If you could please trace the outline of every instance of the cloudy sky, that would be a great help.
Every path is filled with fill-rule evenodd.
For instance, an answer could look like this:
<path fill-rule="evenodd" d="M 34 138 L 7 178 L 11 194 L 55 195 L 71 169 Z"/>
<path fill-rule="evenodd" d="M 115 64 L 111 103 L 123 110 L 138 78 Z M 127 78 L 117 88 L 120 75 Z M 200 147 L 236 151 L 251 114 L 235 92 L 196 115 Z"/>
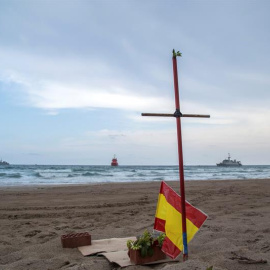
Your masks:
<path fill-rule="evenodd" d="M 109 164 L 113 155 L 117 155 L 120 165 L 177 165 L 177 144 L 175 119 L 151 118 L 141 117 L 141 112 L 154 112 L 173 113 L 175 109 L 172 68 L 172 49 L 181 50 L 183 57 L 178 60 L 181 113 L 192 113 L 211 114 L 211 119 L 182 118 L 184 161 L 185 165 L 213 165 L 226 157 L 228 153 L 244 164 L 270 164 L 270 55 L 269 51 L 270 37 L 270 1 L 259 0 L 215 1 L 128 0 L 94 1 L 66 0 L 50 1 L 0 0 L 0 157 L 14 164 L 77 164 L 104 165 Z"/>

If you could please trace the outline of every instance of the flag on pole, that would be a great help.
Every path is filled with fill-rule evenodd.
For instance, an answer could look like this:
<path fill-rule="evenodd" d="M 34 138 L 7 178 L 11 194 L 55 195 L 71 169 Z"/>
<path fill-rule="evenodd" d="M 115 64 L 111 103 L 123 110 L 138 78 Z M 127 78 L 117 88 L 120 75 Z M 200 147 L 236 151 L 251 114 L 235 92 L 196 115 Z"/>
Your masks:
<path fill-rule="evenodd" d="M 182 226 L 181 227 L 182 219 L 181 198 L 175 191 L 164 182 L 162 181 L 159 194 L 156 212 L 155 219 L 154 229 L 165 233 L 166 237 L 163 243 L 162 250 L 165 253 L 170 257 L 174 259 L 180 254 L 183 249 L 183 245 Z M 185 203 L 186 209 L 187 238 L 188 243 L 194 236 L 205 221 L 207 219 L 207 215 L 202 212 L 198 209 L 193 206 L 186 201 Z"/>

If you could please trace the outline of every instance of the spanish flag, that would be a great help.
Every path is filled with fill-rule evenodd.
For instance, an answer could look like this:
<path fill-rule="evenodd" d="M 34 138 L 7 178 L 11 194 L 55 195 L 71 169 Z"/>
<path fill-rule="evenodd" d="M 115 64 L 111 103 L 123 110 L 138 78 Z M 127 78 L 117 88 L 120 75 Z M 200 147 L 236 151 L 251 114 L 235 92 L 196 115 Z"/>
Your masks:
<path fill-rule="evenodd" d="M 158 231 L 165 232 L 166 237 L 163 243 L 162 250 L 165 253 L 170 257 L 174 259 L 180 254 L 183 249 L 182 224 L 182 218 L 181 197 L 170 187 L 164 182 L 162 181 L 159 194 L 155 219 L 154 229 Z M 185 203 L 186 207 L 186 215 L 187 237 L 187 242 L 189 242 L 194 236 L 205 221 L 207 219 L 207 215 L 197 209 L 186 201 Z"/>

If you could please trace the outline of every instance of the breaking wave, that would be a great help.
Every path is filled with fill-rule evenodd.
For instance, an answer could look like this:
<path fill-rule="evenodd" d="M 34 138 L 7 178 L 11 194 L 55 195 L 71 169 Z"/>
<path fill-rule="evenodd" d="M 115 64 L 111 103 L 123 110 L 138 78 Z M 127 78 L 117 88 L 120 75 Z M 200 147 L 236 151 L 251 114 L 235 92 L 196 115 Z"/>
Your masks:
<path fill-rule="evenodd" d="M 14 173 L 12 174 L 7 174 L 6 177 L 11 178 L 20 178 L 23 176 L 19 173 Z"/>
<path fill-rule="evenodd" d="M 85 172 L 87 173 L 83 173 L 82 176 L 96 176 L 101 175 L 99 173 Z"/>

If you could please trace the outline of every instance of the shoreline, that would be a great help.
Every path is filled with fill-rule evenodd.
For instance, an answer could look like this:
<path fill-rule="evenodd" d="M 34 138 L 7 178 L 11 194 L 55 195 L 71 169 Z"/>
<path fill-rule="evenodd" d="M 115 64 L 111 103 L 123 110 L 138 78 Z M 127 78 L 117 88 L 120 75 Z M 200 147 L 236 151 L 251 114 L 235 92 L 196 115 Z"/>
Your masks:
<path fill-rule="evenodd" d="M 138 184 L 157 183 L 161 183 L 161 181 L 164 181 L 168 183 L 179 183 L 179 179 L 177 180 L 153 180 L 137 181 L 131 182 L 133 181 L 121 182 L 104 182 L 82 183 L 76 183 L 72 184 L 70 183 L 58 184 L 60 183 L 54 184 L 38 184 L 32 185 L 34 184 L 24 185 L 9 185 L 11 186 L 4 185 L 2 187 L 0 183 L 0 188 L 1 190 L 6 189 L 25 189 L 44 188 L 48 187 L 49 188 L 74 187 L 93 186 L 108 185 L 121 184 L 125 185 L 132 184 Z M 189 179 L 185 179 L 185 183 L 190 182 L 220 182 L 227 181 L 225 182 L 234 181 L 260 181 L 269 180 L 270 182 L 270 178 L 242 178 L 240 179 L 208 179 L 204 180 L 196 179 L 193 180 Z"/>
<path fill-rule="evenodd" d="M 0 269 L 22 270 L 49 269 L 67 269 L 71 270 L 80 269 L 119 269 L 116 265 L 109 263 L 104 257 L 83 257 L 77 249 L 62 249 L 60 239 L 61 235 L 73 232 L 90 232 L 93 240 L 118 237 L 128 237 L 140 234 L 146 229 L 152 230 L 159 189 L 161 181 L 130 183 L 98 183 L 87 185 L 62 185 L 15 187 L 0 188 L 0 228 L 3 233 L 0 242 Z M 158 269 L 180 269 L 203 270 L 213 265 L 215 270 L 229 269 L 234 270 L 246 270 L 247 266 L 231 259 L 233 252 L 246 257 L 268 260 L 268 264 L 248 265 L 249 269 L 260 270 L 269 269 L 270 257 L 270 179 L 245 179 L 244 181 L 234 180 L 185 180 L 186 200 L 207 214 L 208 218 L 202 227 L 189 245 L 189 260 L 183 263 L 181 254 L 179 263 L 155 265 L 151 268 Z M 180 181 L 166 181 L 178 194 Z M 145 266 L 133 266 L 129 269 L 145 269 Z"/>

